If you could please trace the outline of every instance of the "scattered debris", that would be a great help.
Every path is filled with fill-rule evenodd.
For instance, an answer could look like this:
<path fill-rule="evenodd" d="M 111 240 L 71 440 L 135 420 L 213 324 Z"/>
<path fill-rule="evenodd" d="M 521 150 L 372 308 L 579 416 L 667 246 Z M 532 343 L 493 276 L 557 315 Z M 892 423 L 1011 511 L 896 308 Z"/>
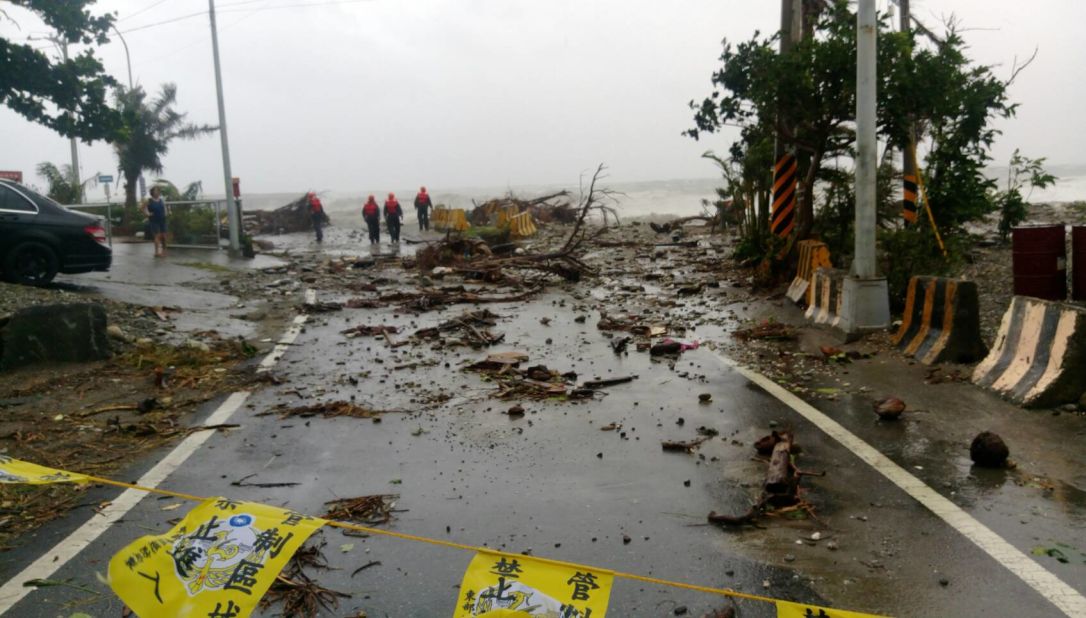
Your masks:
<path fill-rule="evenodd" d="M 277 410 L 279 417 L 283 419 L 293 417 L 307 418 L 317 416 L 325 418 L 345 417 L 364 418 L 373 418 L 389 411 L 374 410 L 345 401 L 334 401 Z"/>
<path fill-rule="evenodd" d="M 342 498 L 326 502 L 325 505 L 329 507 L 322 518 L 370 525 L 384 524 L 389 522 L 399 495 L 391 494 L 378 494 L 351 498 Z"/>
<path fill-rule="evenodd" d="M 795 327 L 770 319 L 761 322 L 753 326 L 737 330 L 733 332 L 733 336 L 741 341 L 758 340 L 791 341 L 797 339 L 797 332 Z"/>

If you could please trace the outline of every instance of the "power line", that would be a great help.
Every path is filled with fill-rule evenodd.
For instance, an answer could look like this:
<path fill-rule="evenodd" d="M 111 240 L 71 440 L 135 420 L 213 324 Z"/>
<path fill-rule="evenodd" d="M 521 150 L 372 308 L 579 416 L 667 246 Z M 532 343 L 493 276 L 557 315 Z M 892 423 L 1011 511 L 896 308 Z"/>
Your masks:
<path fill-rule="evenodd" d="M 277 9 L 317 7 L 333 5 L 354 4 L 374 1 L 372 0 L 329 0 L 318 2 L 277 5 L 249 8 L 231 8 L 255 3 L 261 0 L 248 0 L 240 2 L 224 5 L 216 10 L 217 13 L 226 13 L 239 12 L 246 13 Z M 125 34 L 189 19 L 209 14 L 207 10 L 194 13 L 180 16 L 128 29 L 122 32 Z"/>
<path fill-rule="evenodd" d="M 127 15 L 118 18 L 118 22 L 126 20 L 139 15 L 148 11 L 170 0 L 160 0 L 144 8 Z"/>

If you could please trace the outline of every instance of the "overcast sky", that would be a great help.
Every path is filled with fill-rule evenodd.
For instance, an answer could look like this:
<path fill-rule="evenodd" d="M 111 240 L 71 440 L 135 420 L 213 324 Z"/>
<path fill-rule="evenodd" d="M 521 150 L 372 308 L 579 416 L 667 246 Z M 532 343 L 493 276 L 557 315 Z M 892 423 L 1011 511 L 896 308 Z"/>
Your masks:
<path fill-rule="evenodd" d="M 746 41 L 756 29 L 772 32 L 780 21 L 775 0 L 339 0 L 219 0 L 219 34 L 233 171 L 248 192 L 299 191 L 309 188 L 345 191 L 426 184 L 434 188 L 569 183 L 600 161 L 608 163 L 614 181 L 711 177 L 715 170 L 698 156 L 709 147 L 724 151 L 734 135 L 709 136 L 698 143 L 679 135 L 693 123 L 687 101 L 707 96 L 723 38 Z M 1015 147 L 1057 163 L 1082 163 L 1086 125 L 1080 109 L 1086 97 L 1086 44 L 1080 30 L 1086 22 L 1086 2 L 1074 0 L 912 0 L 913 13 L 933 28 L 953 12 L 964 23 L 974 58 L 1008 76 L 1013 62 L 1041 48 L 1036 62 L 1013 84 L 1012 97 L 1022 104 L 1017 119 L 1000 125 L 1005 134 L 995 149 L 996 163 L 1006 162 Z M 166 81 L 178 84 L 179 106 L 195 123 L 218 123 L 207 7 L 203 0 L 99 0 L 97 11 L 115 11 L 128 43 L 136 82 L 153 91 Z M 70 163 L 68 141 L 0 106 L 0 169 L 31 171 L 40 162 Z M 222 193 L 220 138 L 215 135 L 172 145 L 163 175 L 179 184 L 201 179 L 208 193 Z M 82 174 L 115 173 L 115 161 L 108 146 L 79 144 Z M 6 2 L 0 4 L 19 24 L 0 23 L 0 34 L 17 40 L 45 30 L 37 20 Z M 125 50 L 116 39 L 98 52 L 109 72 L 126 82 Z"/>

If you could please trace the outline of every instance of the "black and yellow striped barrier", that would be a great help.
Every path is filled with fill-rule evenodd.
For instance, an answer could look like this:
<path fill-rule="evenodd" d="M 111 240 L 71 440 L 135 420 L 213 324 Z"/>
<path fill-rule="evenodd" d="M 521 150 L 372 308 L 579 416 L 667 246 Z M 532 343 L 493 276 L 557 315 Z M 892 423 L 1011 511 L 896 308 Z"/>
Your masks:
<path fill-rule="evenodd" d="M 799 302 L 803 298 L 809 306 L 813 295 L 812 279 L 814 272 L 821 268 L 831 268 L 830 253 L 826 244 L 816 240 L 802 240 L 797 243 L 799 257 L 797 267 L 797 273 L 786 294 L 793 302 Z"/>
<path fill-rule="evenodd" d="M 979 307 L 977 288 L 975 282 L 929 276 L 915 276 L 910 279 L 902 324 L 893 339 L 893 343 L 907 355 L 929 365 L 942 362 L 967 363 L 976 362 L 988 352 L 980 336 Z"/>
<path fill-rule="evenodd" d="M 837 327 L 840 321 L 841 305 L 843 283 L 846 275 L 844 270 L 828 268 L 819 268 L 814 271 L 812 277 L 810 303 L 805 314 L 806 318 L 814 323 Z"/>
<path fill-rule="evenodd" d="M 509 218 L 507 224 L 510 231 L 510 235 L 514 238 L 524 238 L 534 236 L 537 232 L 537 228 L 535 225 L 534 220 L 529 212 L 524 212 Z"/>
<path fill-rule="evenodd" d="M 973 382 L 1025 407 L 1047 407 L 1078 402 L 1086 392 L 1086 307 L 1022 296 L 1015 296 L 1003 317 L 1001 326 L 991 351 L 975 368 L 972 378 Z"/>
<path fill-rule="evenodd" d="M 786 238 L 790 235 L 794 227 L 797 183 L 797 160 L 793 154 L 787 153 L 779 159 L 774 167 L 774 181 L 772 194 L 771 227 L 772 233 L 779 237 Z"/>

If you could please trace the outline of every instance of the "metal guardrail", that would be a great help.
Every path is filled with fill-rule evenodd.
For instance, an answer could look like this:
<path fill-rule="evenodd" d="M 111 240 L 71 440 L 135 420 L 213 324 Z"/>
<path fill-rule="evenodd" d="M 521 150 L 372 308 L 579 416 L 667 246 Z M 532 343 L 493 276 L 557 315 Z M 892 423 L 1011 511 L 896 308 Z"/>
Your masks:
<path fill-rule="evenodd" d="M 170 201 L 165 203 L 167 208 L 167 228 L 170 246 L 181 248 L 204 248 L 223 249 L 221 244 L 225 200 L 193 200 L 191 201 Z M 71 210 L 102 217 L 104 221 L 108 242 L 112 247 L 113 239 L 113 227 L 120 224 L 124 208 L 123 203 L 108 202 L 71 205 L 65 207 Z"/>

